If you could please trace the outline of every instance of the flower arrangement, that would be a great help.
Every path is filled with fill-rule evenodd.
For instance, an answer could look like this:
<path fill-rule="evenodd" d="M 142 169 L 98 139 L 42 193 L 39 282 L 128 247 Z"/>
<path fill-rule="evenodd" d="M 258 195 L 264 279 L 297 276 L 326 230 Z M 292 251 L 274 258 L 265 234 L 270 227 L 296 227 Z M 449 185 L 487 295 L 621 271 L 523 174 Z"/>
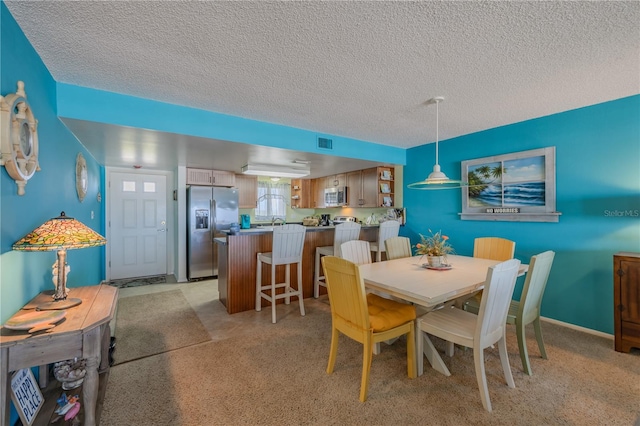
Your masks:
<path fill-rule="evenodd" d="M 449 237 L 442 234 L 440 230 L 434 234 L 429 228 L 430 236 L 426 236 L 419 234 L 421 238 L 420 242 L 415 245 L 416 254 L 431 256 L 444 256 L 454 253 L 453 247 L 448 243 Z"/>

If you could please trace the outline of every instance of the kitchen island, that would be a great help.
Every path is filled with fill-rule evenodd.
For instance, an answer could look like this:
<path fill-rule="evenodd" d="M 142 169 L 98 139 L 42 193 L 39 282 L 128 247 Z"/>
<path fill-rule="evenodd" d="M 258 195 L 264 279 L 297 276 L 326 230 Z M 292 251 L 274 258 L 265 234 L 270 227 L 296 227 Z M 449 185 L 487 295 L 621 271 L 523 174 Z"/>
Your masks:
<path fill-rule="evenodd" d="M 266 226 L 261 228 L 242 229 L 238 234 L 230 234 L 223 238 L 215 238 L 215 243 L 219 245 L 218 256 L 218 277 L 219 299 L 226 308 L 229 314 L 255 309 L 255 298 L 257 253 L 271 251 L 273 227 Z M 315 248 L 321 246 L 332 246 L 335 226 L 307 226 L 303 251 L 302 270 L 302 280 L 303 294 L 305 298 L 313 297 L 313 281 L 315 261 Z M 367 226 L 363 225 L 360 234 L 360 240 L 376 241 L 377 237 L 378 225 Z M 277 282 L 284 282 L 285 266 L 277 266 L 276 275 Z M 262 274 L 266 284 L 270 279 L 269 265 L 265 265 Z M 291 274 L 292 287 L 297 287 L 297 274 Z M 270 306 L 270 302 L 262 299 L 263 307 Z M 321 286 L 321 294 L 326 293 L 326 289 Z"/>

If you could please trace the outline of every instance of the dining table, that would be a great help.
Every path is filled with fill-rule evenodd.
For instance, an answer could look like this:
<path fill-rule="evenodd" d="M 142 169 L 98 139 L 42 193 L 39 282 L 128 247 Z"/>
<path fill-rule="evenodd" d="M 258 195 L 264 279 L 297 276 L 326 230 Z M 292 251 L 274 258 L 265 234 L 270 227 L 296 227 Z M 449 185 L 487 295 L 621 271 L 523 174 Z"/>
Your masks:
<path fill-rule="evenodd" d="M 446 303 L 465 295 L 470 295 L 483 288 L 487 276 L 488 268 L 502 262 L 501 261 L 458 255 L 447 255 L 447 265 L 437 268 L 431 268 L 427 266 L 426 256 L 416 256 L 359 265 L 359 272 L 367 289 L 386 294 L 422 307 L 425 314 L 429 311 L 443 307 Z M 449 376 L 450 372 L 429 338 L 424 338 L 423 352 L 433 368 L 445 375 Z M 522 263 L 518 275 L 524 275 L 528 269 L 528 265 Z M 416 359 L 422 363 L 422 354 L 417 354 Z M 423 338 L 420 333 L 416 333 L 416 339 Z"/>

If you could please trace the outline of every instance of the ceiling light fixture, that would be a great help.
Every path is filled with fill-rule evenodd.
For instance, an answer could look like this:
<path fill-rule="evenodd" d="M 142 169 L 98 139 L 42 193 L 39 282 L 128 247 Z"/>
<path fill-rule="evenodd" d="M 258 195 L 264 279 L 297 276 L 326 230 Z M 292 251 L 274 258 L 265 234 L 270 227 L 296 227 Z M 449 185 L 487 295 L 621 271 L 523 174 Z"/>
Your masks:
<path fill-rule="evenodd" d="M 435 165 L 433 166 L 433 170 L 425 180 L 417 182 L 407 185 L 408 188 L 426 190 L 455 189 L 466 185 L 465 183 L 459 180 L 454 180 L 450 179 L 442 172 L 438 161 L 439 157 L 439 110 L 438 106 L 440 102 L 444 101 L 444 97 L 439 96 L 429 99 L 426 103 L 426 105 L 436 104 L 436 135 L 435 150 L 436 154 L 435 159 Z"/>
<path fill-rule="evenodd" d="M 308 165 L 284 165 L 262 164 L 247 164 L 241 168 L 243 174 L 274 177 L 298 178 L 307 176 L 311 173 Z"/>

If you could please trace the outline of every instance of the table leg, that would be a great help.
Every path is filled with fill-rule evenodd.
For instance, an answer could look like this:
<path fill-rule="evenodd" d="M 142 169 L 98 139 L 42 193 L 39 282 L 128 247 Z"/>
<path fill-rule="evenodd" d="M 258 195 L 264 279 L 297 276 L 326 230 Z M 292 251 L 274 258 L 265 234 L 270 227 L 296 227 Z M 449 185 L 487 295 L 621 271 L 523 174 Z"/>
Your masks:
<path fill-rule="evenodd" d="M 447 367 L 444 363 L 438 352 L 425 332 L 421 332 L 424 344 L 423 348 L 423 352 L 434 369 L 447 376 L 451 375 Z"/>
<path fill-rule="evenodd" d="M 0 394 L 3 400 L 0 405 L 0 425 L 4 426 L 8 426 L 10 421 L 10 403 L 11 399 L 9 395 L 10 385 L 10 377 L 8 369 L 9 358 L 9 352 L 8 348 L 2 348 L 0 354 Z"/>
<path fill-rule="evenodd" d="M 102 339 L 100 327 L 97 327 L 84 335 L 83 342 L 83 357 L 86 361 L 86 373 L 83 384 L 83 390 L 82 397 L 84 409 L 84 426 L 96 426 L 96 418 L 95 414 L 96 409 L 99 383 L 99 376 L 98 372 L 101 356 L 101 349 Z"/>

